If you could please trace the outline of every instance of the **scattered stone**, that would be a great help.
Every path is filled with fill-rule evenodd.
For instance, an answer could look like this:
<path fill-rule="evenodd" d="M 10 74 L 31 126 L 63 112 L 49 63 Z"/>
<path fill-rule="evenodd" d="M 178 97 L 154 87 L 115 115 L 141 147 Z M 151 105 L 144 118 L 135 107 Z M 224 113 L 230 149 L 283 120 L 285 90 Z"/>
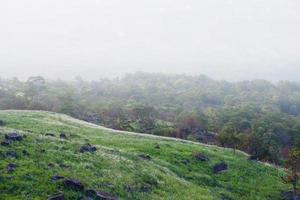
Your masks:
<path fill-rule="evenodd" d="M 126 184 L 126 185 L 123 186 L 124 190 L 129 193 L 133 193 L 135 190 L 135 188 L 131 186 Z"/>
<path fill-rule="evenodd" d="M 51 133 L 46 133 L 45 136 L 55 137 L 55 134 Z"/>
<path fill-rule="evenodd" d="M 145 160 L 151 160 L 151 157 L 149 155 L 141 154 L 139 156 L 140 159 Z"/>
<path fill-rule="evenodd" d="M 64 179 L 64 177 L 63 176 L 55 175 L 56 176 L 52 176 L 51 179 L 52 181 L 56 181 Z"/>
<path fill-rule="evenodd" d="M 204 161 L 202 162 L 206 161 L 209 161 L 209 158 L 201 153 L 195 153 L 193 154 L 194 158 L 195 158 L 199 161 Z"/>
<path fill-rule="evenodd" d="M 258 161 L 258 157 L 253 155 L 252 155 L 250 156 L 249 156 L 248 160 L 253 161 Z"/>
<path fill-rule="evenodd" d="M 151 186 L 149 184 L 146 184 L 142 185 L 139 189 L 139 191 L 145 193 L 149 193 L 151 190 Z"/>
<path fill-rule="evenodd" d="M 15 170 L 17 166 L 16 164 L 11 163 L 7 165 L 7 170 L 9 173 L 15 171 Z"/>
<path fill-rule="evenodd" d="M 68 179 L 64 181 L 65 188 L 66 187 L 70 189 L 78 191 L 82 191 L 84 190 L 84 186 L 80 181 L 72 179 Z"/>
<path fill-rule="evenodd" d="M 102 200 L 119 200 L 115 197 L 114 197 L 110 194 L 105 192 L 92 190 L 87 190 L 86 192 L 86 196 L 91 199 Z"/>
<path fill-rule="evenodd" d="M 5 134 L 5 139 L 9 141 L 20 141 L 24 138 L 23 137 L 15 132 L 11 133 Z"/>
<path fill-rule="evenodd" d="M 1 144 L 1 146 L 9 146 L 10 144 L 10 142 L 8 141 L 2 141 Z"/>
<path fill-rule="evenodd" d="M 85 144 L 87 145 L 84 145 L 81 147 L 79 151 L 81 152 L 79 153 L 83 153 L 88 152 L 92 153 L 98 150 L 97 149 L 97 148 L 89 144 Z"/>
<path fill-rule="evenodd" d="M 216 174 L 217 174 L 228 169 L 228 165 L 224 162 L 220 162 L 222 163 L 216 164 L 213 168 L 213 173 Z"/>
<path fill-rule="evenodd" d="M 58 194 L 48 198 L 47 200 L 64 200 L 64 194 L 62 193 L 63 194 Z"/>
<path fill-rule="evenodd" d="M 284 200 L 294 200 L 293 192 L 291 191 L 285 191 L 287 192 L 282 192 L 281 194 L 281 198 Z"/>
<path fill-rule="evenodd" d="M 18 157 L 16 152 L 14 151 L 10 151 L 6 152 L 6 154 L 7 157 L 17 158 Z"/>
<path fill-rule="evenodd" d="M 29 156 L 30 155 L 28 151 L 24 150 L 23 149 L 22 154 L 25 156 Z"/>
<path fill-rule="evenodd" d="M 48 166 L 50 168 L 54 168 L 55 166 L 55 164 L 51 163 L 49 163 Z"/>
<path fill-rule="evenodd" d="M 60 162 L 59 167 L 67 169 L 70 169 L 72 167 L 63 163 L 61 163 Z"/>
<path fill-rule="evenodd" d="M 187 165 L 191 162 L 187 159 L 186 159 L 181 162 L 186 165 Z"/>
<path fill-rule="evenodd" d="M 67 138 L 66 134 L 62 133 L 60 135 L 61 140 L 62 139 L 67 139 Z"/>

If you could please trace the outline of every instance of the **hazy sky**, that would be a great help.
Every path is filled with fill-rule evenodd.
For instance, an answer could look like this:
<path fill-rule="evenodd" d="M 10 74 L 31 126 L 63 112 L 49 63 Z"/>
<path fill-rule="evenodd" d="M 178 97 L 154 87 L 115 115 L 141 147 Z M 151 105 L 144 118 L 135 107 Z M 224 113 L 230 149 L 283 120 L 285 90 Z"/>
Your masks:
<path fill-rule="evenodd" d="M 214 78 L 232 80 L 263 78 L 271 80 L 285 79 L 300 80 L 300 0 L 2 0 L 0 4 L 0 76 L 5 77 L 17 76 L 22 77 L 38 74 L 52 78 L 64 78 L 69 79 L 79 75 L 84 78 L 95 79 L 108 76 L 116 76 L 136 71 L 161 72 L 195 74 L 204 73 Z"/>

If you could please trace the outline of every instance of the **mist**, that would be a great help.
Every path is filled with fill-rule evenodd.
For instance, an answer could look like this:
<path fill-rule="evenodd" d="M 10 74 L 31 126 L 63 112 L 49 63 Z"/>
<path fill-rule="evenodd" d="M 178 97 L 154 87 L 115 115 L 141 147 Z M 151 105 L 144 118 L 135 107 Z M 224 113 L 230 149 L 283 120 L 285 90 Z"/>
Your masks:
<path fill-rule="evenodd" d="M 15 77 L 24 78 L 35 75 L 41 75 L 51 79 L 72 79 L 77 76 L 87 79 L 97 79 L 105 77 L 115 77 L 138 71 L 184 74 L 193 75 L 204 74 L 216 79 L 223 79 L 231 81 L 250 79 L 266 79 L 272 81 L 285 80 L 300 81 L 300 1 L 294 0 L 212 0 L 208 1 L 198 0 L 181 1 L 177 0 L 131 0 L 127 1 L 117 0 L 92 0 L 88 1 L 78 0 L 26 0 L 12 0 L 0 2 L 0 77 Z"/>

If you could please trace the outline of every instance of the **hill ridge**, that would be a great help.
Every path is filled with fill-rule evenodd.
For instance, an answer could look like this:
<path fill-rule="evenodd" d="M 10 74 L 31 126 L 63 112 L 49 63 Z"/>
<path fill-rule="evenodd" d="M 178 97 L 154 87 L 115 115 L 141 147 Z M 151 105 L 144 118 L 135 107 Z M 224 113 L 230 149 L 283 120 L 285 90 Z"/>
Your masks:
<path fill-rule="evenodd" d="M 79 191 L 75 191 L 63 185 L 63 181 L 51 181 L 51 177 L 57 175 L 81 181 L 85 188 L 105 192 L 121 199 L 190 199 L 210 200 L 217 199 L 270 199 L 279 200 L 281 191 L 285 191 L 289 188 L 281 182 L 282 170 L 256 162 L 249 161 L 246 154 L 242 152 L 234 154 L 232 150 L 215 146 L 170 138 L 114 130 L 76 119 L 67 115 L 50 112 L 38 111 L 28 111 L 6 110 L 0 112 L 0 118 L 5 123 L 0 132 L 0 141 L 4 141 L 4 135 L 14 130 L 20 130 L 19 134 L 25 136 L 22 141 L 12 142 L 9 147 L 0 146 L 0 157 L 3 161 L 0 165 L 0 169 L 4 173 L 0 177 L 0 190 L 3 195 L 0 199 L 45 199 L 58 192 L 63 192 L 66 199 L 83 199 L 86 193 Z M 225 162 L 229 168 L 218 174 L 213 173 L 213 167 L 221 162 Z M 13 173 L 6 172 L 6 167 L 10 164 L 18 165 Z M 15 152 L 16 157 L 7 156 L 8 152 Z M 89 152 L 80 152 L 86 144 L 91 145 L 84 148 Z M 24 155 L 22 151 L 27 151 L 29 155 Z M 63 132 L 67 138 L 60 137 Z M 95 152 L 91 147 L 96 147 Z"/>

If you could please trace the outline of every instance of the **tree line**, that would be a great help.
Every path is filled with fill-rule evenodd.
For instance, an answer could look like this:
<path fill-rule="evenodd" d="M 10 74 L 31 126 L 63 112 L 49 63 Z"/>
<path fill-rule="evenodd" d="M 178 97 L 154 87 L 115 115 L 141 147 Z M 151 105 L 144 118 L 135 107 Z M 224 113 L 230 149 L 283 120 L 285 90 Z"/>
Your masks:
<path fill-rule="evenodd" d="M 274 84 L 264 80 L 246 81 L 233 83 L 225 81 L 217 81 L 204 76 L 168 75 L 161 74 L 135 73 L 122 78 L 110 79 L 100 79 L 96 81 L 87 81 L 77 78 L 73 81 L 51 80 L 46 80 L 42 77 L 30 77 L 27 81 L 22 81 L 16 78 L 12 79 L 0 79 L 0 109 L 19 109 L 44 110 L 64 113 L 80 119 L 116 129 L 180 138 L 223 146 L 246 151 L 258 159 L 280 164 L 287 156 L 291 148 L 300 147 L 300 84 L 286 81 Z"/>

